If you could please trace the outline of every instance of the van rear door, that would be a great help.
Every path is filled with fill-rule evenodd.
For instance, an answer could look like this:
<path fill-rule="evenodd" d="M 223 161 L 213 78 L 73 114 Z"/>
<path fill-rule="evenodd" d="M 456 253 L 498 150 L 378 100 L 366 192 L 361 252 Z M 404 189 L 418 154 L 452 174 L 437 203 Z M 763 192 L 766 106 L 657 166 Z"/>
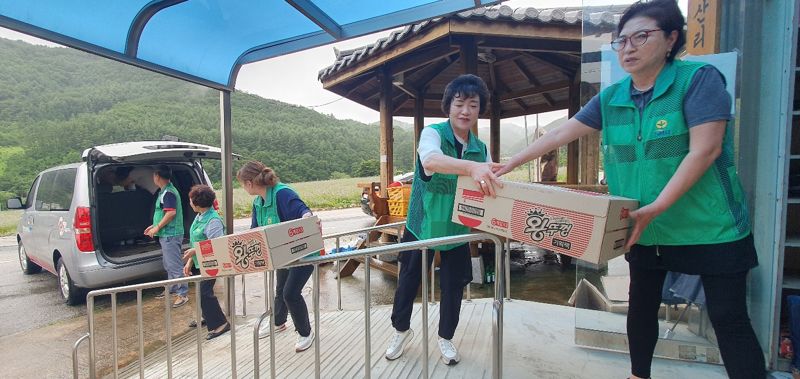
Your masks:
<path fill-rule="evenodd" d="M 202 159 L 221 159 L 221 149 L 216 147 L 194 143 L 166 141 L 139 141 L 97 146 L 84 151 L 82 157 L 84 161 L 95 163 L 134 163 L 158 161 L 186 161 Z"/>

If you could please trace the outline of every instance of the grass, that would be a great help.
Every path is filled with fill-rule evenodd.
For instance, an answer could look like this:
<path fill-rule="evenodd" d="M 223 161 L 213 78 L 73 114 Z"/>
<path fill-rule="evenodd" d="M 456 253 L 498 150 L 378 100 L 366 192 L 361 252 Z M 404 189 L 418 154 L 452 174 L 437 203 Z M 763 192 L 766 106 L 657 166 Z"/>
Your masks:
<path fill-rule="evenodd" d="M 12 235 L 16 232 L 17 224 L 20 219 L 22 212 L 21 210 L 8 210 L 4 211 L 0 211 L 0 236 L 5 236 Z"/>
<path fill-rule="evenodd" d="M 302 200 L 313 210 L 324 210 L 350 208 L 359 206 L 362 190 L 356 183 L 378 181 L 379 177 L 367 177 L 365 178 L 351 178 L 295 183 L 289 183 L 290 186 L 297 191 Z M 251 207 L 253 196 L 248 195 L 242 188 L 236 188 L 233 195 L 234 207 L 234 217 L 248 217 L 251 213 Z"/>

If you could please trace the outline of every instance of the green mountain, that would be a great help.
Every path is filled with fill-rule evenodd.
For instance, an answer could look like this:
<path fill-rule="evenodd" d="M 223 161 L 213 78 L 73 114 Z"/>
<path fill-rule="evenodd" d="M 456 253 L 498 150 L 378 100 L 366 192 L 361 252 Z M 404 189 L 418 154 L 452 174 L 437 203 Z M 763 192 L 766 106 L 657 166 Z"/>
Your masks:
<path fill-rule="evenodd" d="M 93 145 L 160 138 L 166 135 L 177 137 L 181 140 L 219 146 L 219 91 L 213 90 L 71 49 L 39 46 L 0 38 L 0 192 L 25 193 L 32 180 L 39 171 L 55 165 L 79 161 L 82 150 Z M 302 107 L 262 98 L 251 94 L 236 92 L 232 97 L 233 150 L 247 159 L 259 160 L 274 168 L 283 180 L 290 182 L 328 179 L 332 177 L 376 175 L 378 171 L 379 133 L 377 127 L 350 120 L 339 120 Z M 396 171 L 403 172 L 413 169 L 412 132 L 403 127 L 394 130 Z M 217 162 L 206 165 L 212 180 L 220 179 L 219 166 Z"/>

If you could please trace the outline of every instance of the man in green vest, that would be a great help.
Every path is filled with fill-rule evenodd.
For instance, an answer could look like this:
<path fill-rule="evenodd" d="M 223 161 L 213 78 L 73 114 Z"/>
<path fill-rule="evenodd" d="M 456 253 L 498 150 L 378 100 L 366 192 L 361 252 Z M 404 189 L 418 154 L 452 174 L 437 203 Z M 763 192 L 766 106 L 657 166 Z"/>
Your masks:
<path fill-rule="evenodd" d="M 145 230 L 144 234 L 152 238 L 157 237 L 162 249 L 163 264 L 169 279 L 179 278 L 183 277 L 182 244 L 184 236 L 184 227 L 182 206 L 179 192 L 171 182 L 172 176 L 172 169 L 166 165 L 160 165 L 155 168 L 153 175 L 153 181 L 160 189 L 156 199 L 152 225 Z M 170 288 L 169 292 L 175 295 L 173 307 L 178 307 L 188 303 L 188 285 L 184 284 L 174 285 Z M 160 293 L 156 298 L 163 298 L 167 293 Z"/>
<path fill-rule="evenodd" d="M 442 102 L 442 110 L 448 117 L 448 121 L 424 127 L 419 140 L 415 173 L 409 205 L 406 228 L 402 242 L 407 242 L 469 233 L 469 228 L 451 222 L 457 177 L 461 175 L 471 176 L 485 193 L 494 196 L 494 188 L 501 185 L 492 171 L 494 165 L 486 145 L 471 131 L 476 128 L 479 115 L 486 109 L 489 93 L 484 81 L 475 75 L 461 75 L 446 86 Z M 473 279 L 468 244 L 461 243 L 433 247 L 429 250 L 439 250 L 441 259 L 440 273 L 441 300 L 438 343 L 442 361 L 448 365 L 455 365 L 460 359 L 456 346 L 451 341 L 458 323 L 464 287 Z M 400 265 L 399 280 L 395 295 L 391 319 L 395 332 L 386 350 L 385 357 L 389 360 L 395 360 L 403 354 L 406 345 L 413 337 L 413 332 L 410 328 L 410 320 L 423 269 L 420 250 L 402 251 L 398 258 Z M 427 264 L 431 264 L 434 254 L 430 253 Z"/>

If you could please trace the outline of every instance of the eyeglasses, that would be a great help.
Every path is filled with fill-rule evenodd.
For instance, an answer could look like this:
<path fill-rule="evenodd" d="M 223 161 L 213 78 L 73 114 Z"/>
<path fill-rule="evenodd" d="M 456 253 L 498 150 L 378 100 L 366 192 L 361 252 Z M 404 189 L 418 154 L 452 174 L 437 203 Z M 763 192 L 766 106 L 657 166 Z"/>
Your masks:
<path fill-rule="evenodd" d="M 626 36 L 622 36 L 615 39 L 611 42 L 611 48 L 615 51 L 620 51 L 624 49 L 628 41 L 630 41 L 632 46 L 635 47 L 643 46 L 647 41 L 650 33 L 657 31 L 661 31 L 663 29 L 653 29 L 649 30 L 644 30 L 636 32 L 630 37 Z"/>

